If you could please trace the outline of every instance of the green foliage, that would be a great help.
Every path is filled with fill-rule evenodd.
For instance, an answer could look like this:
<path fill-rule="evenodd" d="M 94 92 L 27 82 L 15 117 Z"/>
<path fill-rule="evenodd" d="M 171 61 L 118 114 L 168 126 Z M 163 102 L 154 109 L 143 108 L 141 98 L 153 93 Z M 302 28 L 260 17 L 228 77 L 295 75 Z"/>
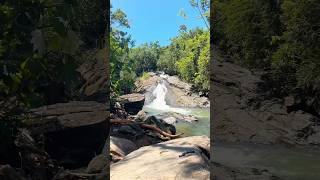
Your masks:
<path fill-rule="evenodd" d="M 143 74 L 143 72 L 155 71 L 157 68 L 157 62 L 160 56 L 160 46 L 158 42 L 151 42 L 153 43 L 145 44 L 144 44 L 138 47 L 130 49 L 129 58 L 130 59 L 135 63 L 134 65 L 136 74 L 139 75 Z"/>
<path fill-rule="evenodd" d="M 294 1 L 284 0 L 281 6 L 283 13 L 281 17 L 285 28 L 285 30 L 279 38 L 280 40 L 280 45 L 276 52 L 272 55 L 273 79 L 276 84 L 285 84 L 285 86 L 282 85 L 278 90 L 280 94 L 284 94 L 293 93 L 292 89 L 298 89 L 299 92 L 312 97 L 319 97 L 320 87 L 319 78 L 320 80 L 320 56 L 319 35 L 320 33 L 318 25 L 320 16 L 319 14 L 320 6 L 317 0 L 312 0 L 308 1 L 296 0 Z"/>
<path fill-rule="evenodd" d="M 150 77 L 151 77 L 150 73 L 146 72 L 144 72 L 140 78 L 140 80 L 144 80 L 149 78 Z"/>
<path fill-rule="evenodd" d="M 119 9 L 112 12 L 111 16 L 112 28 L 110 43 L 111 47 L 110 51 L 111 77 L 111 83 L 112 99 L 115 99 L 118 95 L 130 92 L 133 90 L 135 77 L 140 76 L 142 80 L 148 77 L 147 72 L 159 70 L 171 75 L 177 75 L 186 81 L 195 84 L 198 89 L 204 91 L 209 91 L 209 61 L 210 57 L 209 48 L 209 28 L 208 23 L 209 17 L 209 0 L 202 0 L 200 1 L 190 1 L 191 5 L 197 10 L 198 10 L 201 17 L 207 25 L 208 29 L 204 30 L 198 28 L 188 31 L 185 25 L 181 25 L 179 30 L 180 34 L 176 37 L 172 38 L 170 45 L 161 48 L 158 42 L 154 42 L 142 44 L 141 46 L 128 48 L 133 44 L 130 37 L 126 32 L 122 31 L 126 28 L 130 28 L 126 14 Z M 187 15 L 181 9 L 180 15 L 187 19 Z"/>
<path fill-rule="evenodd" d="M 21 0 L 17 1 L 11 0 L 0 2 L 0 103 L 5 102 L 11 97 L 16 97 L 16 102 L 11 104 L 26 110 L 31 108 L 53 103 L 71 100 L 76 96 L 79 89 L 80 78 L 77 69 L 87 55 L 88 51 L 105 47 L 106 23 L 106 19 L 105 12 L 107 8 L 105 1 L 95 0 L 62 0 L 58 1 L 48 0 Z M 14 131 L 17 127 L 18 118 L 14 117 L 22 112 L 14 112 L 0 117 L 0 140 L 2 143 L 2 138 L 8 140 L 14 136 Z M 0 111 L 2 111 L 5 107 L 0 107 Z"/>
<path fill-rule="evenodd" d="M 110 35 L 110 65 L 111 71 L 110 69 L 111 81 L 111 107 L 118 96 L 122 94 L 129 93 L 133 90 L 136 77 L 134 66 L 134 62 L 129 58 L 129 46 L 132 42 L 131 37 L 126 33 L 115 26 L 119 26 L 122 28 L 128 28 L 130 27 L 127 19 L 125 13 L 118 9 L 111 13 L 111 23 L 112 21 L 111 27 L 112 29 Z"/>
<path fill-rule="evenodd" d="M 198 72 L 196 77 L 195 78 L 195 84 L 202 89 L 207 90 L 207 92 L 210 88 L 210 46 L 209 42 L 208 42 L 201 52 L 199 58 L 198 62 L 198 66 L 199 72 Z"/>
<path fill-rule="evenodd" d="M 221 0 L 215 0 L 213 12 L 214 13 L 213 22 L 213 40 L 222 50 L 234 59 L 241 64 L 251 68 L 270 70 L 266 78 L 273 93 L 271 94 L 281 97 L 289 95 L 295 95 L 297 102 L 303 103 L 309 107 L 309 111 L 316 111 L 320 115 L 320 86 L 319 82 L 320 76 L 320 71 L 319 24 L 320 14 L 319 16 L 320 5 L 318 0 L 294 0 L 272 1 L 236 0 L 223 1 Z"/>
<path fill-rule="evenodd" d="M 76 69 L 81 59 L 81 55 L 80 49 L 85 43 L 86 47 L 92 40 L 96 41 L 103 38 L 105 31 L 105 26 L 102 17 L 90 19 L 92 17 L 96 17 L 99 15 L 93 13 L 89 14 L 89 9 L 97 5 L 101 5 L 100 1 L 90 1 L 91 6 L 83 6 L 89 3 L 85 0 L 69 1 L 63 1 L 59 4 L 52 1 L 45 1 L 39 0 L 33 1 L 23 0 L 21 1 L 8 1 L 0 5 L 0 10 L 2 26 L 0 28 L 0 75 L 1 83 L 0 96 L 10 96 L 17 95 L 24 102 L 26 106 L 33 107 L 45 103 L 45 95 L 43 91 L 44 87 L 52 83 L 61 84 L 65 87 L 66 92 L 71 93 L 78 85 L 79 81 Z M 90 39 L 92 33 L 84 31 L 89 25 L 85 23 L 99 24 L 90 28 L 104 29 L 94 37 Z M 79 15 L 79 11 L 84 11 L 81 15 Z M 98 13 L 102 13 L 101 9 Z"/>
<path fill-rule="evenodd" d="M 279 10 L 276 5 L 269 1 L 241 0 L 232 0 L 228 1 L 216 1 L 214 12 L 215 12 L 216 17 L 214 17 L 214 37 L 216 42 L 232 57 L 241 64 L 251 68 L 262 68 L 270 65 L 270 55 L 272 52 L 274 47 L 270 43 L 272 37 L 278 35 L 279 31 L 279 19 L 278 21 Z"/>
<path fill-rule="evenodd" d="M 161 51 L 159 59 L 157 62 L 157 67 L 158 69 L 163 71 L 168 74 L 171 75 L 177 74 L 177 70 L 176 63 L 175 63 L 180 57 L 180 49 L 172 43 L 172 44 L 167 47 L 163 48 Z"/>
<path fill-rule="evenodd" d="M 175 51 L 180 53 L 177 59 L 174 67 L 177 67 L 177 71 L 180 77 L 186 81 L 195 84 L 199 90 L 209 91 L 209 77 L 208 77 L 210 69 L 209 68 L 210 57 L 209 44 L 209 31 L 207 30 L 196 29 L 191 31 L 183 33 L 177 38 L 172 41 L 177 45 L 173 47 L 176 47 L 180 49 Z"/>

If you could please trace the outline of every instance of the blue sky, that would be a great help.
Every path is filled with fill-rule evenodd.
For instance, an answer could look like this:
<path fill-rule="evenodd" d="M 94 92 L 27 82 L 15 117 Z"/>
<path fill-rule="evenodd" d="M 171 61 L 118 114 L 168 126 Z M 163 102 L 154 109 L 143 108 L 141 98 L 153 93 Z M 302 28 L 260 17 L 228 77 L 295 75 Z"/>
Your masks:
<path fill-rule="evenodd" d="M 205 27 L 204 22 L 199 18 L 199 14 L 195 9 L 191 7 L 188 0 L 111 0 L 112 10 L 118 9 L 119 8 L 126 13 L 131 27 L 126 30 L 132 37 L 135 42 L 135 46 L 140 45 L 143 43 L 154 41 L 159 41 L 160 45 L 164 46 L 169 44 L 172 37 L 178 35 L 179 27 L 183 24 L 187 26 L 187 29 L 191 29 L 197 27 Z M 189 19 L 185 19 L 179 15 L 179 10 L 183 9 L 187 15 Z"/>

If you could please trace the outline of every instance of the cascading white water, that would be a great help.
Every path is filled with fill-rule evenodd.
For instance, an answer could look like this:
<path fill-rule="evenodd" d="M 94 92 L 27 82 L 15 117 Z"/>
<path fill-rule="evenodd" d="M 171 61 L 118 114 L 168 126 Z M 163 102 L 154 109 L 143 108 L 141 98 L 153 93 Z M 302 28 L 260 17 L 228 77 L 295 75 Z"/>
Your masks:
<path fill-rule="evenodd" d="M 162 110 L 166 110 L 170 109 L 170 106 L 166 104 L 165 97 L 167 92 L 167 88 L 163 82 L 159 82 L 161 83 L 158 83 L 155 89 L 154 89 L 152 93 L 155 98 L 148 106 L 150 108 Z"/>
<path fill-rule="evenodd" d="M 171 111 L 175 112 L 184 113 L 184 114 L 188 112 L 187 110 L 180 108 L 175 108 L 171 107 L 167 104 L 165 99 L 167 91 L 168 91 L 166 86 L 164 82 L 158 82 L 157 86 L 156 87 L 153 91 L 152 93 L 155 98 L 151 103 L 146 106 L 148 108 L 149 108 L 162 111 Z"/>

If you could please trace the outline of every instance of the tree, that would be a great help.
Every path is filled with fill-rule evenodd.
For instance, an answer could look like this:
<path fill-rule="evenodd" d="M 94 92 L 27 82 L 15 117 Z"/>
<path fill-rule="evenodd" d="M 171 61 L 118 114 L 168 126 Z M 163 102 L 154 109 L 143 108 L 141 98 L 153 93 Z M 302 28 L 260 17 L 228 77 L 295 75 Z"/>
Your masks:
<path fill-rule="evenodd" d="M 214 10 L 216 17 L 214 17 L 214 25 L 213 29 L 215 42 L 230 56 L 237 62 L 249 68 L 264 68 L 270 66 L 271 62 L 270 57 L 276 47 L 270 43 L 273 36 L 279 35 L 281 27 L 280 28 L 279 15 L 280 11 L 278 6 L 270 1 L 239 0 L 232 0 L 228 1 L 219 1 L 215 4 L 215 8 Z"/>
<path fill-rule="evenodd" d="M 113 104 L 117 96 L 122 94 L 129 93 L 133 90 L 134 86 L 134 82 L 136 77 L 134 66 L 134 62 L 129 58 L 129 45 L 133 43 L 130 36 L 120 28 L 130 28 L 130 26 L 125 13 L 119 9 L 116 10 L 111 12 L 111 21 L 110 44 L 110 64 L 111 72 L 110 70 L 111 76 L 111 94 L 110 94 L 112 102 L 111 104 Z"/>
<path fill-rule="evenodd" d="M 129 55 L 131 60 L 135 62 L 134 66 L 137 75 L 142 75 L 144 71 L 145 72 L 153 71 L 157 70 L 157 62 L 160 56 L 160 47 L 159 42 L 152 42 L 148 44 L 147 43 L 135 48 L 132 48 Z"/>
<path fill-rule="evenodd" d="M 319 63 L 320 55 L 319 36 L 320 32 L 319 27 L 319 20 L 320 16 L 318 12 L 320 8 L 320 6 L 317 0 L 312 0 L 308 1 L 298 0 L 292 1 L 284 0 L 281 6 L 283 13 L 281 17 L 283 25 L 285 26 L 285 31 L 278 38 L 279 47 L 272 57 L 273 79 L 275 84 L 280 85 L 277 89 L 277 93 L 285 95 L 291 94 L 295 94 L 298 100 L 304 102 L 312 102 L 307 106 L 314 106 L 320 114 L 320 61 Z"/>

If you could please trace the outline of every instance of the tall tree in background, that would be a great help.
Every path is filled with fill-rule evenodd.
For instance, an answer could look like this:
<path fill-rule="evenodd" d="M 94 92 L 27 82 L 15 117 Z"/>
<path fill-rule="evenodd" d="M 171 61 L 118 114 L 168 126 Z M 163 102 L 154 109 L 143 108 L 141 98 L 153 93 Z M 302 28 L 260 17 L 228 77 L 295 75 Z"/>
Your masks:
<path fill-rule="evenodd" d="M 136 76 L 134 68 L 134 62 L 129 60 L 129 45 L 133 43 L 130 36 L 125 32 L 120 29 L 123 28 L 130 28 L 130 26 L 125 13 L 119 9 L 111 12 L 111 21 L 110 44 L 110 64 L 111 72 L 110 70 L 111 80 L 111 99 L 114 100 L 117 96 L 121 94 L 128 93 L 133 90 L 135 78 Z"/>

